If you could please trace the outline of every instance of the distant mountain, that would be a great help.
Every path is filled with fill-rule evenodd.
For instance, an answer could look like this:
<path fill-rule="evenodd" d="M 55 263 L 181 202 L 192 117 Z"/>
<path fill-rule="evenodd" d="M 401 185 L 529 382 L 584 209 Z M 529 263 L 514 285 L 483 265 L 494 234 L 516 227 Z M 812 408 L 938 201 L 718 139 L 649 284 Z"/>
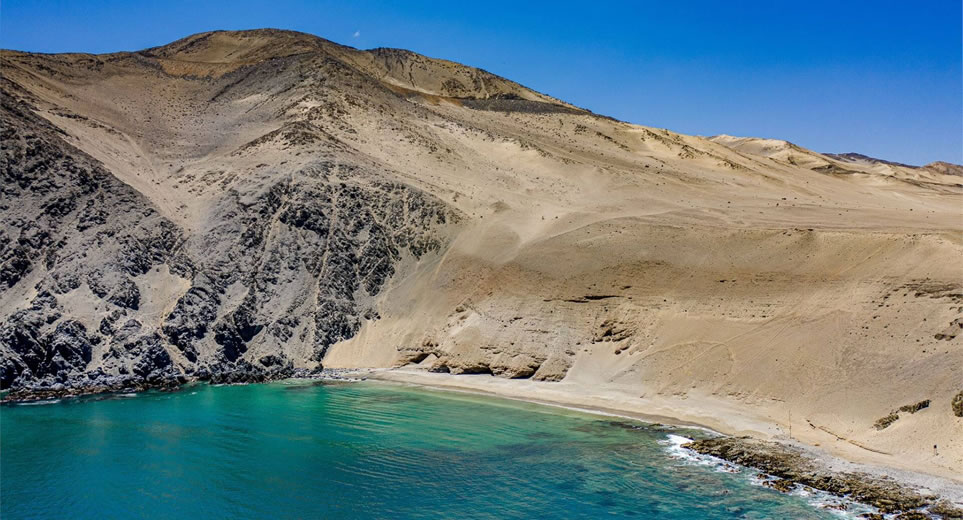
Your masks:
<path fill-rule="evenodd" d="M 826 156 L 840 161 L 861 164 L 881 164 L 912 169 L 924 169 L 944 175 L 948 175 L 963 176 L 963 166 L 956 164 L 940 161 L 935 162 L 922 166 L 914 166 L 901 163 L 884 160 L 857 153 L 845 153 L 841 154 L 824 154 Z"/>
<path fill-rule="evenodd" d="M 960 165 L 941 161 L 937 161 L 932 163 L 927 164 L 923 168 L 929 169 L 945 175 L 963 176 L 963 165 Z"/>
<path fill-rule="evenodd" d="M 836 154 L 826 153 L 825 155 L 834 159 L 842 161 L 857 163 L 880 164 L 884 164 L 906 168 L 917 168 L 916 166 L 880 159 L 853 152 L 849 153 Z"/>

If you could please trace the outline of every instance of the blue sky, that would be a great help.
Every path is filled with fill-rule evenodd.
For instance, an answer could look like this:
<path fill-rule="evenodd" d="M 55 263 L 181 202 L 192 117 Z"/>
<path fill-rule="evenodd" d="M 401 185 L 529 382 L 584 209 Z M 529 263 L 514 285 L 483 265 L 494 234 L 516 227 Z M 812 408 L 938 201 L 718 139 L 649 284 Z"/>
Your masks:
<path fill-rule="evenodd" d="M 822 152 L 858 152 L 915 165 L 942 159 L 963 164 L 963 42 L 961 1 L 889 2 L 756 1 L 620 2 L 425 2 L 195 1 L 172 0 L 152 2 L 90 0 L 86 2 L 3 0 L 0 10 L 0 47 L 42 52 L 139 50 L 207 30 L 273 27 L 303 31 L 358 48 L 399 47 L 480 67 L 580 106 L 627 121 L 698 135 L 730 134 L 782 138 Z"/>

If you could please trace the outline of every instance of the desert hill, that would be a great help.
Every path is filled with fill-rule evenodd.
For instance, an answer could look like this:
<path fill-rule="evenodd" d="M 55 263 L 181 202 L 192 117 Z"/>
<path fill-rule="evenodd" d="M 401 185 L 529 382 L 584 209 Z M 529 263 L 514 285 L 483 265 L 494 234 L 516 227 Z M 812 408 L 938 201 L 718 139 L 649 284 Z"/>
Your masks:
<path fill-rule="evenodd" d="M 358 50 L 292 31 L 258 30 L 199 34 L 145 51 L 99 55 L 2 52 L 2 200 L 0 204 L 0 348 L 3 388 L 104 387 L 135 380 L 149 386 L 193 378 L 227 381 L 277 377 L 325 367 L 413 367 L 452 374 L 479 373 L 543 381 L 588 394 L 611 391 L 643 403 L 656 397 L 703 410 L 704 422 L 727 430 L 724 414 L 748 416 L 738 431 L 783 436 L 791 419 L 795 437 L 845 455 L 958 478 L 963 462 L 963 422 L 950 403 L 963 388 L 963 258 L 960 167 L 946 163 L 914 167 L 859 157 L 821 154 L 776 139 L 690 136 L 601 117 L 476 68 L 393 49 Z M 928 400 L 929 406 L 878 429 L 875 423 L 900 407 Z"/>

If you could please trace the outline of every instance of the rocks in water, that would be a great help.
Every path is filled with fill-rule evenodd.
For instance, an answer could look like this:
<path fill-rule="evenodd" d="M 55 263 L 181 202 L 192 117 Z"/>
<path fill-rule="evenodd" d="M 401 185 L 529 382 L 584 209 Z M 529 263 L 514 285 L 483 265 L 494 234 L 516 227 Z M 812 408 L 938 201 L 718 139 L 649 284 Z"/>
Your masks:
<path fill-rule="evenodd" d="M 930 508 L 939 505 L 936 497 L 925 495 L 890 480 L 857 473 L 834 472 L 805 456 L 797 449 L 774 442 L 757 440 L 747 437 L 720 437 L 687 443 L 682 446 L 701 454 L 714 456 L 733 463 L 758 469 L 778 479 L 770 483 L 770 487 L 787 492 L 800 485 L 851 498 L 860 502 L 872 505 L 885 514 L 916 514 L 921 508 Z M 949 508 L 951 512 L 953 507 L 942 503 L 941 508 Z M 942 518 L 955 518 L 949 515 Z"/>
<path fill-rule="evenodd" d="M 294 377 L 348 380 L 357 380 L 352 371 L 335 369 L 325 369 L 320 365 L 312 369 L 303 368 L 295 369 L 292 362 L 275 356 L 264 356 L 260 364 L 269 366 L 261 367 L 241 360 L 236 363 L 223 363 L 201 366 L 191 375 L 179 373 L 173 367 L 170 356 L 162 346 L 163 340 L 159 335 L 150 334 L 120 348 L 137 357 L 130 374 L 110 375 L 101 368 L 53 385 L 42 383 L 30 383 L 12 388 L 3 398 L 3 402 L 21 402 L 64 398 L 101 393 L 128 393 L 152 390 L 174 391 L 190 381 L 201 381 L 213 384 L 240 384 L 261 383 Z"/>
<path fill-rule="evenodd" d="M 898 514 L 895 518 L 895 520 L 931 520 L 931 516 L 925 513 L 918 511 L 909 511 Z"/>
<path fill-rule="evenodd" d="M 52 385 L 34 384 L 12 388 L 3 398 L 3 402 L 21 402 L 54 399 L 101 393 L 120 392 L 125 393 L 140 392 L 150 390 L 175 391 L 188 381 L 187 377 L 181 374 L 171 374 L 159 375 L 149 379 L 133 375 L 109 375 L 102 372 L 91 372 L 84 378 L 76 378 L 63 383 Z"/>
<path fill-rule="evenodd" d="M 940 518 L 950 520 L 948 519 L 957 520 L 963 519 L 963 509 L 960 508 L 953 505 L 946 500 L 942 500 L 928 508 L 928 511 Z"/>
<path fill-rule="evenodd" d="M 788 493 L 794 490 L 796 485 L 794 482 L 786 479 L 776 479 L 772 480 L 762 480 L 763 485 L 770 488 L 783 493 Z M 767 475 L 761 474 L 757 478 L 764 479 Z"/>

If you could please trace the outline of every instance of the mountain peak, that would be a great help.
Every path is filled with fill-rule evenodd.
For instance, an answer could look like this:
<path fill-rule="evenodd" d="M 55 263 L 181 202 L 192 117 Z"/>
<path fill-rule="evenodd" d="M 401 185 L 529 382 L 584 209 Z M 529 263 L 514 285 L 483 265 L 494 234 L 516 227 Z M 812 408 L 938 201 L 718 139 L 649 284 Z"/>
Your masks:
<path fill-rule="evenodd" d="M 220 30 L 195 34 L 169 44 L 140 51 L 140 55 L 169 62 L 164 67 L 168 73 L 196 74 L 203 68 L 203 75 L 220 75 L 238 68 L 274 59 L 324 54 L 405 92 L 450 98 L 477 99 L 503 98 L 542 102 L 573 108 L 572 106 L 484 70 L 447 60 L 428 57 L 409 50 L 383 47 L 364 50 L 338 44 L 311 34 L 279 29 L 254 29 L 237 31 Z"/>
<path fill-rule="evenodd" d="M 139 54 L 159 58 L 204 63 L 250 63 L 308 52 L 317 52 L 327 46 L 338 46 L 332 42 L 310 34 L 293 31 L 276 29 L 252 29 L 254 30 L 231 31 L 221 30 L 195 34 L 165 45 L 144 50 Z"/>

